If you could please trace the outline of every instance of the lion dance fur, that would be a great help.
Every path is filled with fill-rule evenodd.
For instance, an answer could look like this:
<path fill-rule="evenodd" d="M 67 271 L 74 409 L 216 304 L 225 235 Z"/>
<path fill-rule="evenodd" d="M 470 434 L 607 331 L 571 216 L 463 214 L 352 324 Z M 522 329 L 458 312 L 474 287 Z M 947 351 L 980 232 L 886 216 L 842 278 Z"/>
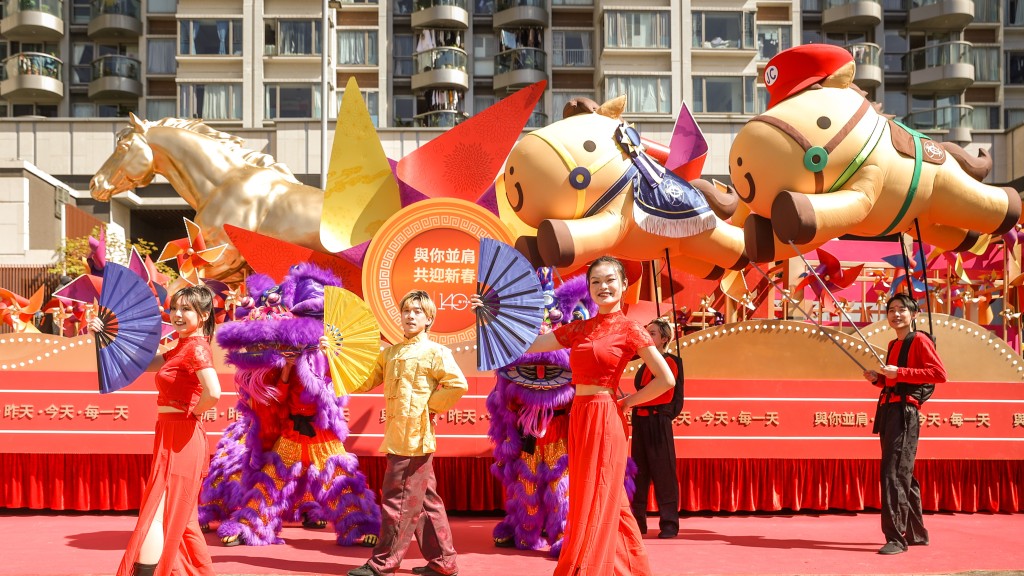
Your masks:
<path fill-rule="evenodd" d="M 221 325 L 217 337 L 219 345 L 228 352 L 227 361 L 236 367 L 235 379 L 238 392 L 238 420 L 229 426 L 218 445 L 200 496 L 200 524 L 220 520 L 218 535 L 227 541 L 235 538 L 248 545 L 282 544 L 279 534 L 284 521 L 301 521 L 310 528 L 333 524 L 339 546 L 363 543 L 364 536 L 377 536 L 380 526 L 380 509 L 354 454 L 347 453 L 343 444 L 349 432 L 345 416 L 347 397 L 335 397 L 325 357 L 317 347 L 323 332 L 324 285 L 339 286 L 340 282 L 332 273 L 308 264 L 295 265 L 279 287 L 268 276 L 256 275 L 248 278 L 249 306 L 242 309 L 245 319 Z"/>

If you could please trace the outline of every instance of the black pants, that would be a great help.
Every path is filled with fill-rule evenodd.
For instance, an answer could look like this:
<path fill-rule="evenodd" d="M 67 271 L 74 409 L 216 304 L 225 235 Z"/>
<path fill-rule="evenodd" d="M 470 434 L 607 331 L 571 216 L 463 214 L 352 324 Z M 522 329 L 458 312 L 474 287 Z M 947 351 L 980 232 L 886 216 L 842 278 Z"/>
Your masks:
<path fill-rule="evenodd" d="M 638 468 L 636 479 L 636 490 L 631 503 L 632 510 L 642 533 L 646 533 L 647 508 L 650 485 L 653 481 L 655 496 L 658 506 L 661 531 L 673 535 L 678 534 L 679 524 L 679 487 L 676 471 L 676 455 L 672 427 L 672 419 L 667 415 L 657 415 L 641 416 L 633 414 L 632 423 L 633 429 L 631 455 Z"/>
<path fill-rule="evenodd" d="M 918 444 L 920 423 L 918 409 L 910 404 L 892 403 L 881 406 L 878 413 L 882 420 L 879 427 L 882 456 L 880 473 L 881 481 L 881 526 L 887 542 L 897 542 L 905 547 L 909 544 L 928 543 L 928 534 L 923 524 L 923 517 L 920 486 L 913 474 Z"/>

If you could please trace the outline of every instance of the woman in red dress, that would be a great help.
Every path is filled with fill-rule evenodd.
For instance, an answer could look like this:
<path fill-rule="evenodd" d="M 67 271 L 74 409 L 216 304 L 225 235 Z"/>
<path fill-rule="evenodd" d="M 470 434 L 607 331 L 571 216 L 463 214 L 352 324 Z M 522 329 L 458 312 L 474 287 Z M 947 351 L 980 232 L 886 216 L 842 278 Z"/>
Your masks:
<path fill-rule="evenodd" d="M 155 380 L 158 393 L 153 465 L 143 496 L 138 521 L 116 576 L 163 576 L 173 573 L 188 576 L 213 576 L 212 562 L 198 522 L 197 502 L 202 480 L 208 470 L 210 450 L 201 414 L 216 405 L 221 393 L 210 346 L 215 322 L 212 312 L 213 295 L 207 287 L 201 285 L 187 287 L 175 293 L 170 302 L 170 317 L 178 336 L 175 347 L 164 353 L 165 362 L 156 375 Z"/>
<path fill-rule="evenodd" d="M 669 367 L 642 325 L 625 317 L 621 309 L 621 297 L 627 285 L 623 264 L 614 258 L 602 257 L 593 262 L 587 272 L 590 295 L 598 307 L 598 314 L 587 320 L 574 322 L 537 337 L 527 352 L 542 352 L 568 347 L 575 394 L 570 413 L 568 448 L 569 462 L 569 509 L 563 546 L 554 574 L 558 576 L 649 576 L 651 572 L 646 552 L 624 488 L 625 469 L 628 456 L 625 413 L 634 406 L 655 399 L 675 385 Z M 656 377 L 643 389 L 616 402 L 615 393 L 626 365 L 637 353 Z"/>

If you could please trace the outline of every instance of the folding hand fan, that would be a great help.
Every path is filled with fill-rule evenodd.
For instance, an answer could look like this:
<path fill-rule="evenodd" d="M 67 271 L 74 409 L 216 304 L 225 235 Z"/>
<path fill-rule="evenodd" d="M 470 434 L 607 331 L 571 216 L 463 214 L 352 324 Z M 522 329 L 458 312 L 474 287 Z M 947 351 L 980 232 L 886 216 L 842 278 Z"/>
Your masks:
<path fill-rule="evenodd" d="M 537 337 L 544 315 L 544 297 L 536 272 L 525 258 L 513 248 L 496 240 L 481 238 L 477 275 L 477 293 L 483 303 L 476 311 L 477 347 L 477 365 L 479 370 L 492 370 L 508 364 L 523 354 Z"/>
<path fill-rule="evenodd" d="M 340 396 L 349 394 L 365 382 L 379 353 L 380 341 L 380 328 L 368 305 L 352 292 L 335 286 L 324 286 L 324 332 L 329 342 L 329 347 L 326 353 L 336 394 Z"/>
<path fill-rule="evenodd" d="M 135 273 L 120 265 L 108 263 L 105 268 L 99 303 L 98 318 L 104 322 L 104 330 L 95 333 L 100 393 L 109 393 L 128 386 L 144 372 L 155 357 L 162 331 L 162 322 L 157 301 L 147 283 Z"/>

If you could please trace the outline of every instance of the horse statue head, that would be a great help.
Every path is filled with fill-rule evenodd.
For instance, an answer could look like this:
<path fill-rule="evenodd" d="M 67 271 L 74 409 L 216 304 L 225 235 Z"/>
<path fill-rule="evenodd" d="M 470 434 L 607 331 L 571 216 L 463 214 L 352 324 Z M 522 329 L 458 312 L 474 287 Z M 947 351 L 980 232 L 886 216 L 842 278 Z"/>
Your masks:
<path fill-rule="evenodd" d="M 112 196 L 132 189 L 148 185 L 156 175 L 154 167 L 154 154 L 146 139 L 146 131 L 151 124 L 129 112 L 129 126 L 118 133 L 115 151 L 102 166 L 90 181 L 90 190 L 93 198 L 100 201 L 109 201 Z"/>
<path fill-rule="evenodd" d="M 166 178 L 173 188 L 196 212 L 195 219 L 208 243 L 230 243 L 222 225 L 227 224 L 266 235 L 303 247 L 326 252 L 320 241 L 319 229 L 324 195 L 320 189 L 301 184 L 290 170 L 270 155 L 243 147 L 242 138 L 209 127 L 200 119 L 167 118 L 150 122 L 131 114 L 129 125 L 118 133 L 115 150 L 91 180 L 90 189 L 93 199 L 108 202 L 113 195 L 148 185 L 157 174 Z M 245 262 L 233 246 L 207 273 L 207 278 L 224 279 L 238 274 Z"/>

